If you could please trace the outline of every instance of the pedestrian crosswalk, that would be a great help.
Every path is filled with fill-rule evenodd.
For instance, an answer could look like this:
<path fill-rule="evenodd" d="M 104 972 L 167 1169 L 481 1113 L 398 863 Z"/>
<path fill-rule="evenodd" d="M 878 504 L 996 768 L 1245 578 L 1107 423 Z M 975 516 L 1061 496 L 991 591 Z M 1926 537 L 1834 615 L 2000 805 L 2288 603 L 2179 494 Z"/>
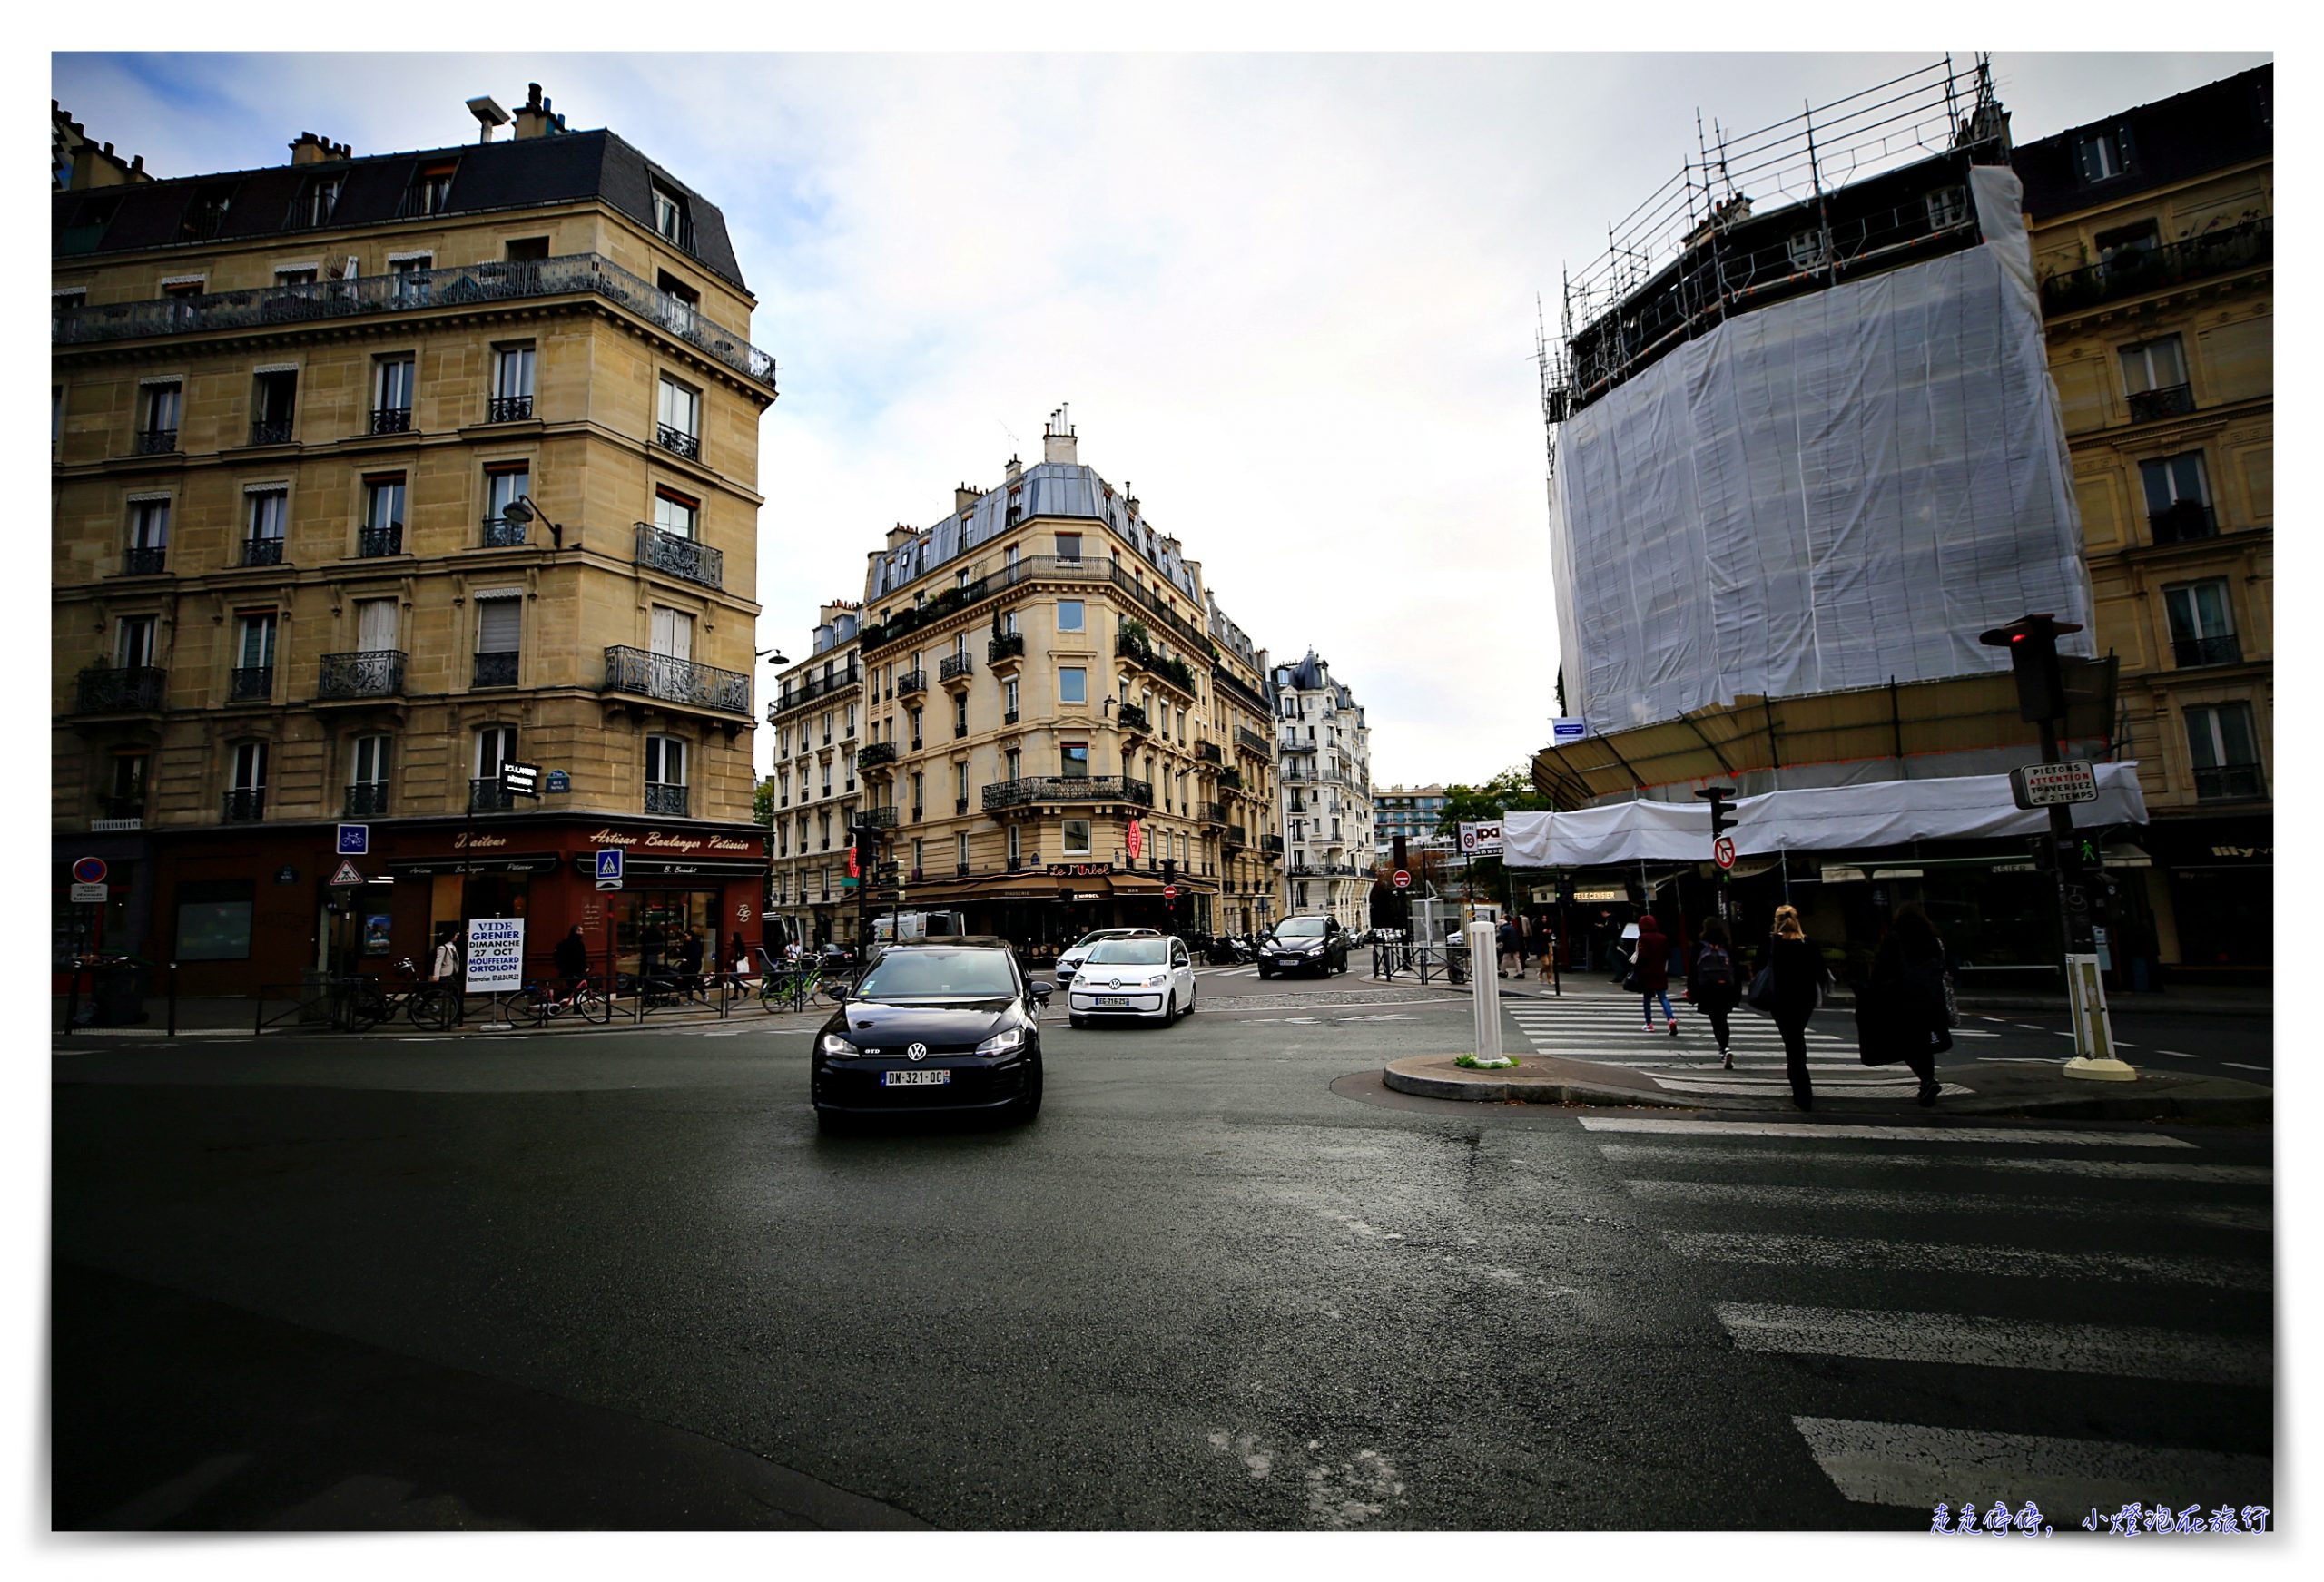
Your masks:
<path fill-rule="evenodd" d="M 1728 1017 L 1733 1068 L 1723 1067 L 1709 1018 L 1674 1000 L 1679 1034 L 1673 1038 L 1659 1016 L 1650 1032 L 1645 1029 L 1636 998 L 1595 993 L 1550 998 L 1504 1001 L 1504 1011 L 1534 1053 L 1639 1069 L 1669 1093 L 1707 1096 L 1787 1096 L 1790 1091 L 1780 1033 L 1768 1018 L 1740 1007 Z M 1913 1097 L 1918 1091 L 1918 1079 L 1905 1066 L 1866 1067 L 1857 1057 L 1854 1038 L 1810 1022 L 1805 1039 L 1810 1083 L 1818 1091 L 1848 1096 Z M 1946 1083 L 1940 1095 L 1964 1095 L 1970 1089 Z"/>
<path fill-rule="evenodd" d="M 2219 1156 L 2236 1145 L 2140 1132 L 1980 1125 L 1837 1125 L 1801 1119 L 1748 1123 L 1593 1114 L 1580 1123 L 1736 1353 L 1750 1384 L 1837 1493 L 1875 1525 L 1925 1523 L 1939 1503 L 2035 1502 L 2061 1533 L 2135 1500 L 2160 1507 L 2273 1504 L 2272 1168 Z"/>

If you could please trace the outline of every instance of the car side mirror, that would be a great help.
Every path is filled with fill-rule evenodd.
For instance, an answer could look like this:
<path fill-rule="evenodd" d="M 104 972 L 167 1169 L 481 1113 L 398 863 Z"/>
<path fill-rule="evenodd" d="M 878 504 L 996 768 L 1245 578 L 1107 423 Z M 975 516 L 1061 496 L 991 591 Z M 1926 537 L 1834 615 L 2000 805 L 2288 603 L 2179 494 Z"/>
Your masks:
<path fill-rule="evenodd" d="M 1056 991 L 1056 984 L 1049 981 L 1039 981 L 1029 985 L 1029 992 L 1036 1000 L 1045 1004 Z"/>

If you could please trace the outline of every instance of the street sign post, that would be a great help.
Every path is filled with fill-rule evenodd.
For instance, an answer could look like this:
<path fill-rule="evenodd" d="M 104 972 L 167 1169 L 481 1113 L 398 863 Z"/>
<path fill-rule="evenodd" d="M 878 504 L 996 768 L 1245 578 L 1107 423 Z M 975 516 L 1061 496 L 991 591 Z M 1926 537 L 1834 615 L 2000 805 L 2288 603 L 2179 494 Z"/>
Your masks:
<path fill-rule="evenodd" d="M 351 861 L 342 859 L 330 879 L 330 884 L 334 887 L 359 887 L 367 882 L 365 877 Z"/>
<path fill-rule="evenodd" d="M 92 855 L 76 860 L 73 866 L 71 873 L 75 883 L 84 885 L 97 885 L 104 882 L 108 872 L 107 863 L 102 859 Z"/>
<path fill-rule="evenodd" d="M 336 826 L 337 834 L 335 850 L 337 855 L 346 857 L 369 855 L 369 826 L 365 824 L 340 823 Z"/>
<path fill-rule="evenodd" d="M 1163 897 L 1167 901 L 1175 899 L 1177 894 L 1177 888 L 1174 885 L 1166 885 L 1162 890 Z"/>
<path fill-rule="evenodd" d="M 616 888 L 625 880 L 625 850 L 621 848 L 604 848 L 595 850 L 595 875 L 601 884 L 610 879 Z"/>
<path fill-rule="evenodd" d="M 2068 761 L 2060 762 L 2027 765 L 2013 770 L 2010 774 L 2013 801 L 2019 809 L 2027 811 L 2095 801 L 2099 795 L 2093 764 L 2085 761 Z"/>

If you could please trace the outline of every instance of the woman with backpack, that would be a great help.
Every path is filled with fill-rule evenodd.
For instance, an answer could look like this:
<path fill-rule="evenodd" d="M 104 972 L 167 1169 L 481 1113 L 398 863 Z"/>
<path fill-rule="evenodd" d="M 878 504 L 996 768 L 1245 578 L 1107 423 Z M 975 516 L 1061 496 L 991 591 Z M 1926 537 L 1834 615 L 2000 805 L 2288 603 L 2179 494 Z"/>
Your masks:
<path fill-rule="evenodd" d="M 1796 1108 L 1812 1109 L 1812 1086 L 1806 1059 L 1805 1028 L 1830 977 L 1817 948 L 1806 935 L 1796 908 L 1786 904 L 1776 909 L 1770 938 L 1760 953 L 1758 968 L 1751 986 L 1751 1005 L 1771 1016 L 1784 1046 L 1787 1073 Z"/>
<path fill-rule="evenodd" d="M 1918 1104 L 1932 1108 L 1941 1089 L 1935 1075 L 1935 1056 L 1953 1047 L 1950 1014 L 1945 991 L 1946 954 L 1943 943 L 1922 909 L 1909 903 L 1898 909 L 1875 958 L 1866 992 L 1858 997 L 1859 1057 L 1868 1066 L 1904 1061 L 1919 1079 Z"/>
<path fill-rule="evenodd" d="M 1689 968 L 1687 981 L 1689 997 L 1696 1007 L 1709 1019 L 1724 1069 L 1733 1069 L 1728 1014 L 1741 1000 L 1729 934 L 1723 921 L 1714 918 L 1704 921 Z"/>
<path fill-rule="evenodd" d="M 1641 997 L 1646 1032 L 1654 1032 L 1653 1004 L 1659 997 L 1672 1037 L 1679 1036 L 1675 1017 L 1668 994 L 1669 949 L 1669 941 L 1654 918 L 1649 914 L 1640 918 L 1636 954 L 1632 964 L 1629 983 Z"/>

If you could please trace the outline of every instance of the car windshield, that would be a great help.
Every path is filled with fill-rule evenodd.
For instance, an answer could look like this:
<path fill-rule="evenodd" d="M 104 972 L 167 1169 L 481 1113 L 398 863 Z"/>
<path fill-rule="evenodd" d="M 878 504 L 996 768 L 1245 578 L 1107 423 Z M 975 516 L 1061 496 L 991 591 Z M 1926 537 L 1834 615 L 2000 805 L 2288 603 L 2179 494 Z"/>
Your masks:
<path fill-rule="evenodd" d="M 1275 931 L 1279 938 L 1315 938 L 1324 934 L 1324 919 L 1318 918 L 1295 918 L 1285 920 L 1278 926 Z"/>
<path fill-rule="evenodd" d="M 889 949 L 859 985 L 858 997 L 875 999 L 930 997 L 983 997 L 1015 995 L 1017 990 L 1008 955 L 999 950 L 901 949 Z"/>
<path fill-rule="evenodd" d="M 1088 958 L 1089 964 L 1158 965 L 1167 963 L 1168 958 L 1167 941 L 1157 938 L 1108 939 L 1098 943 Z"/>
<path fill-rule="evenodd" d="M 1076 950 L 1086 950 L 1106 940 L 1123 937 L 1124 930 L 1101 930 L 1086 935 L 1069 948 Z"/>

